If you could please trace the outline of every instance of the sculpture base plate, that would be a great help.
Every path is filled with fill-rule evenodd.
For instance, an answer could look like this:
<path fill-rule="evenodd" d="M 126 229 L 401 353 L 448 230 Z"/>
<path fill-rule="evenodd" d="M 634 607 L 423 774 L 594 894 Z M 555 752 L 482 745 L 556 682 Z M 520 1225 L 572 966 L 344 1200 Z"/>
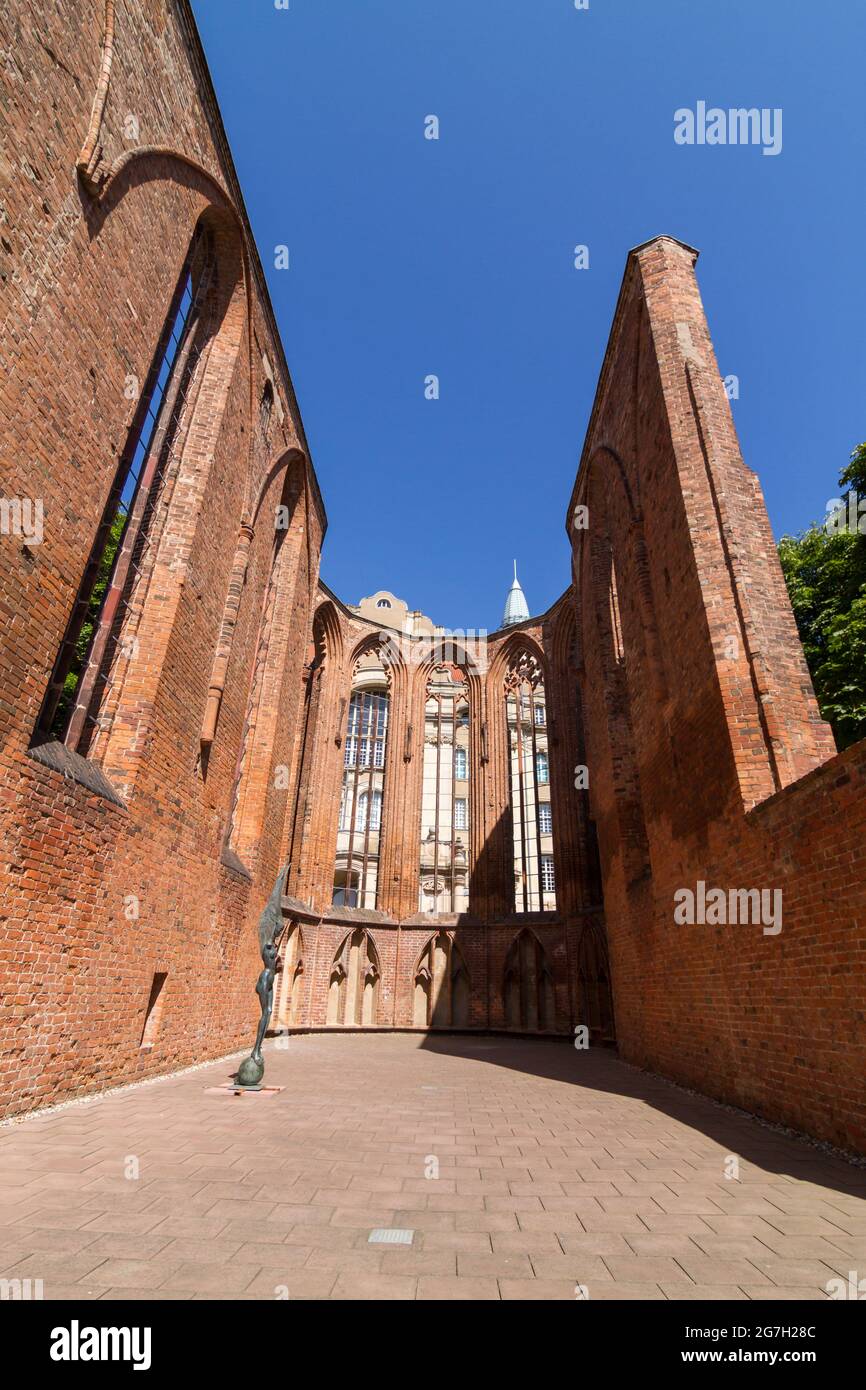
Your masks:
<path fill-rule="evenodd" d="M 247 1094 L 268 1099 L 282 1092 L 285 1088 L 281 1086 L 267 1086 L 263 1085 L 245 1086 L 234 1083 L 224 1083 L 224 1084 L 204 1089 L 206 1095 L 229 1095 L 242 1096 Z"/>

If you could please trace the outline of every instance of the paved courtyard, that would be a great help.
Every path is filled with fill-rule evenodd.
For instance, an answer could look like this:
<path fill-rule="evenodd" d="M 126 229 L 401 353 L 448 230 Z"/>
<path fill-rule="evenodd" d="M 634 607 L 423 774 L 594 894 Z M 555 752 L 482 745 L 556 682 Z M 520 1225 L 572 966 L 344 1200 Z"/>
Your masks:
<path fill-rule="evenodd" d="M 235 1069 L 225 1062 L 0 1128 L 0 1277 L 42 1279 L 45 1298 L 220 1299 L 570 1299 L 580 1284 L 590 1299 L 826 1299 L 828 1281 L 866 1268 L 866 1172 L 623 1066 L 608 1052 L 579 1053 L 566 1043 L 486 1037 L 332 1034 L 301 1036 L 267 1048 L 267 1082 L 286 1088 L 266 1097 L 213 1092 Z M 371 1244 L 376 1227 L 411 1231 L 411 1245 Z M 738 1181 L 724 1176 L 732 1155 L 739 1159 Z"/>

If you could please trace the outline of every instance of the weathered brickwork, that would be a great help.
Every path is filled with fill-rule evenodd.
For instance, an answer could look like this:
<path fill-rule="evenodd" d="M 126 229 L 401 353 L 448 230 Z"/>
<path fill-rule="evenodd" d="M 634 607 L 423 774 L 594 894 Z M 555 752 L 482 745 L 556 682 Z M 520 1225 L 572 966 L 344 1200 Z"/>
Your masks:
<path fill-rule="evenodd" d="M 4 183 L 0 498 L 39 501 L 45 513 L 41 540 L 11 528 L 0 540 L 0 1114 L 14 1113 L 222 1054 L 252 1038 L 258 914 L 284 866 L 286 931 L 273 1030 L 335 1027 L 507 1029 L 568 1035 L 585 1023 L 594 1047 L 615 1037 L 624 1057 L 720 1098 L 850 1147 L 866 1149 L 866 746 L 837 755 L 813 698 L 758 481 L 742 461 L 698 292 L 692 249 L 663 236 L 630 254 L 568 517 L 572 583 L 548 612 L 493 633 L 481 651 L 455 638 L 430 650 L 360 616 L 318 582 L 324 512 L 268 294 L 191 14 L 185 0 L 81 0 L 75 7 L 6 6 L 1 15 Z M 160 341 L 193 244 L 205 248 L 209 279 L 194 282 L 192 326 L 167 388 L 172 423 L 150 514 L 117 615 L 106 598 L 95 641 L 118 641 L 104 685 L 79 685 L 83 731 L 59 736 L 46 714 L 83 585 L 113 514 L 119 466 L 139 428 Z M 442 659 L 465 675 L 469 806 L 464 845 L 468 911 L 421 912 L 426 698 L 431 674 Z M 388 712 L 374 904 L 334 905 L 347 718 L 357 661 L 376 653 L 387 673 Z M 555 908 L 515 911 L 514 770 L 504 690 L 520 658 L 543 677 Z M 698 887 L 781 892 L 782 928 L 676 921 L 677 895 Z M 449 1006 L 423 1021 L 425 989 Z"/>
<path fill-rule="evenodd" d="M 660 238 L 630 255 L 567 523 L 573 549 L 591 802 L 598 826 L 619 1046 L 624 1056 L 729 1101 L 851 1147 L 866 1148 L 866 807 L 863 744 L 837 757 L 829 729 L 821 723 L 785 590 L 759 485 L 741 459 L 694 275 L 695 252 L 670 238 Z M 782 930 L 765 932 L 762 925 L 676 924 L 675 893 L 700 883 L 712 888 L 782 891 Z"/>
<path fill-rule="evenodd" d="M 290 764 L 324 517 L 279 339 L 212 92 L 186 6 L 160 1 L 133 6 L 87 0 L 74 7 L 5 6 L 0 21 L 4 63 L 4 152 L 8 177 L 3 235 L 2 496 L 43 499 L 44 541 L 28 547 L 15 535 L 2 536 L 2 922 L 0 926 L 0 1108 L 13 1112 L 227 1051 L 250 1035 L 250 983 L 259 969 L 254 922 L 280 868 L 290 792 L 275 770 Z M 144 383 L 191 236 L 201 218 L 212 232 L 217 276 L 212 329 L 192 382 L 138 590 L 136 646 L 102 704 L 105 724 L 85 760 L 30 750 L 46 685 L 138 402 L 130 381 Z M 98 161 L 77 177 L 93 97 L 111 54 L 107 101 L 94 126 Z M 287 505 L 276 576 L 275 617 L 263 641 L 263 606 L 273 566 L 276 506 Z M 140 1046 L 154 976 L 166 974 L 153 1046 Z M 218 650 L 215 732 L 211 743 L 201 742 Z M 267 387 L 275 397 L 266 425 L 259 403 Z M 243 536 L 249 541 L 244 567 L 232 571 Z M 256 728 L 240 764 L 245 722 Z M 268 711 L 253 708 L 257 681 Z M 138 123 L 138 139 L 127 139 L 130 113 Z"/>

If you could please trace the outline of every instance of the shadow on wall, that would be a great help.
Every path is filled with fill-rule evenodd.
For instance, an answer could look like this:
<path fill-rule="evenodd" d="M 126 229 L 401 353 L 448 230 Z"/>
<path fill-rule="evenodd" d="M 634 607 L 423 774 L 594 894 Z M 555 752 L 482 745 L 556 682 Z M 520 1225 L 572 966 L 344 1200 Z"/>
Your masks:
<path fill-rule="evenodd" d="M 595 837 L 586 837 L 584 863 L 565 853 L 557 859 L 556 910 L 544 912 L 515 911 L 515 863 L 510 812 L 504 812 L 471 865 L 471 899 L 487 904 L 487 922 L 478 927 L 460 919 L 446 929 L 469 974 L 470 1025 L 520 1032 L 546 1032 L 572 1035 L 577 1025 L 586 1025 L 593 1039 L 610 1042 L 615 1038 L 613 1003 Z M 560 814 L 565 815 L 566 807 L 560 802 Z"/>

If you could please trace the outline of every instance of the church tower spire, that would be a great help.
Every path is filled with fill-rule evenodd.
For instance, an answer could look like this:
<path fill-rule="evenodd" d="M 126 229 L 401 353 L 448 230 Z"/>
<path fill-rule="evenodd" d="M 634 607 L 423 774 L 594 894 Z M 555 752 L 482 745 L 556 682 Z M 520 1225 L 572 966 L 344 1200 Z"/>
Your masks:
<path fill-rule="evenodd" d="M 527 620 L 530 616 L 526 599 L 517 576 L 517 563 L 515 558 L 514 563 L 514 580 L 507 597 L 502 623 L 503 628 Z"/>

